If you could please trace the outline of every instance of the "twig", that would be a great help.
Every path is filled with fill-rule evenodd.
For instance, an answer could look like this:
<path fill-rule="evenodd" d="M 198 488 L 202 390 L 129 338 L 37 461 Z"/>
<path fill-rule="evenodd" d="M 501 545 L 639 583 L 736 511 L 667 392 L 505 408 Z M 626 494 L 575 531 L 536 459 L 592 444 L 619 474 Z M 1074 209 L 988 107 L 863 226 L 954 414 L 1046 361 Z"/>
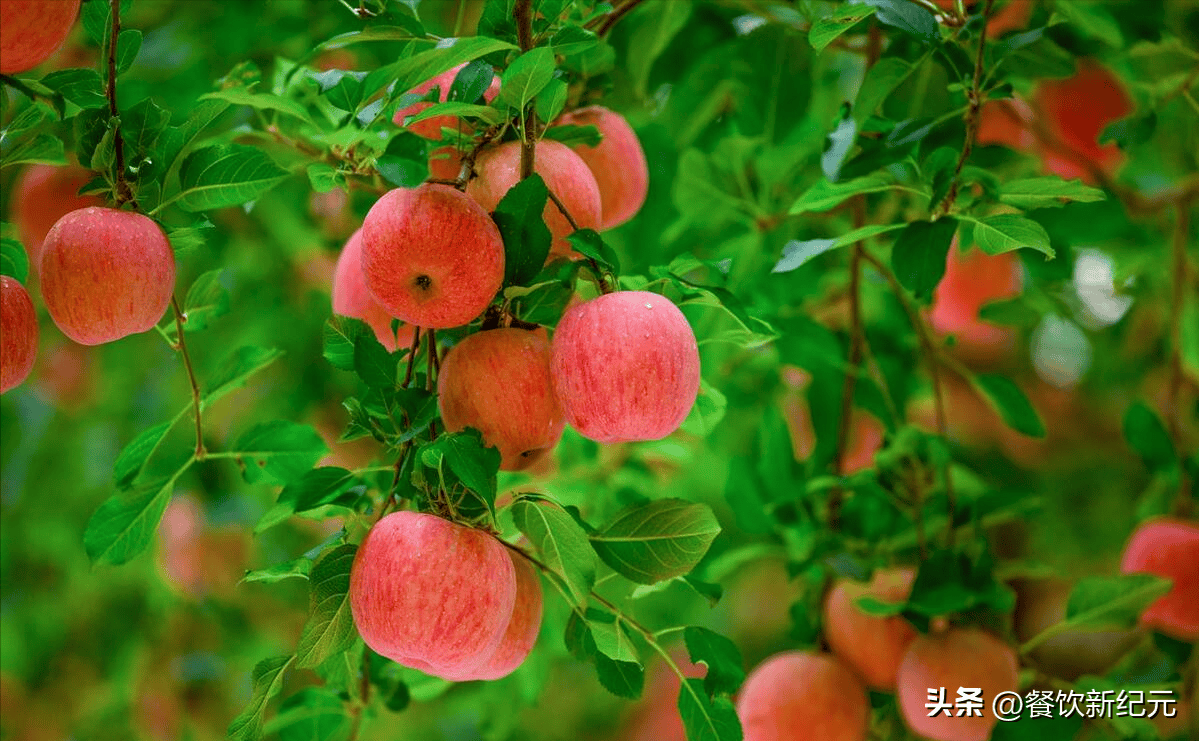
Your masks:
<path fill-rule="evenodd" d="M 412 342 L 410 348 L 405 375 L 400 385 L 405 388 L 410 384 L 413 374 L 415 357 L 420 345 L 420 327 L 414 327 L 414 333 Z"/>
<path fill-rule="evenodd" d="M 196 447 L 195 456 L 197 460 L 203 460 L 205 456 L 203 441 L 200 391 L 185 341 L 183 325 L 186 320 L 176 298 L 172 295 L 171 304 L 175 316 L 177 340 L 174 344 L 180 351 L 191 388 L 194 408 L 196 436 Z"/>
<path fill-rule="evenodd" d="M 983 11 L 982 26 L 979 31 L 979 36 L 972 82 L 967 94 L 969 105 L 967 113 L 965 138 L 947 194 L 934 212 L 934 219 L 947 214 L 954 204 L 958 195 L 962 170 L 971 153 L 979 125 L 982 96 L 980 90 L 986 40 L 986 24 L 990 16 L 994 0 L 986 0 Z"/>
<path fill-rule="evenodd" d="M 426 354 L 427 358 L 426 369 L 426 380 L 425 385 L 426 391 L 432 392 L 436 387 L 435 383 L 436 381 L 435 370 L 437 350 L 435 329 L 431 328 L 426 330 Z M 429 423 L 430 438 L 436 438 L 437 434 L 436 422 L 432 420 Z"/>
<path fill-rule="evenodd" d="M 1182 340 L 1182 315 L 1186 298 L 1185 291 L 1189 266 L 1186 255 L 1186 250 L 1189 240 L 1191 199 L 1183 198 L 1177 202 L 1177 216 L 1172 243 L 1172 283 L 1169 331 L 1171 348 L 1169 385 L 1167 392 L 1167 425 L 1177 451 L 1185 450 L 1181 420 L 1183 413 L 1180 402 L 1180 393 L 1183 382 L 1183 367 L 1181 350 Z M 1190 488 L 1190 478 L 1183 466 L 1179 492 L 1174 507 L 1175 513 L 1184 516 L 1189 516 L 1193 507 Z"/>
<path fill-rule="evenodd" d="M 120 0 L 110 0 L 111 29 L 107 61 L 107 80 L 106 93 L 110 117 L 119 118 L 119 109 L 117 101 L 117 82 L 116 59 L 120 26 Z M 118 128 L 113 139 L 116 171 L 116 194 L 118 207 L 125 203 L 132 203 L 137 207 L 132 190 L 125 176 L 125 163 L 123 138 Z"/>
<path fill-rule="evenodd" d="M 643 2 L 645 0 L 628 0 L 622 5 L 615 8 L 609 13 L 592 20 L 587 25 L 587 27 L 596 26 L 595 30 L 598 36 L 602 36 L 606 35 L 618 21 Z"/>

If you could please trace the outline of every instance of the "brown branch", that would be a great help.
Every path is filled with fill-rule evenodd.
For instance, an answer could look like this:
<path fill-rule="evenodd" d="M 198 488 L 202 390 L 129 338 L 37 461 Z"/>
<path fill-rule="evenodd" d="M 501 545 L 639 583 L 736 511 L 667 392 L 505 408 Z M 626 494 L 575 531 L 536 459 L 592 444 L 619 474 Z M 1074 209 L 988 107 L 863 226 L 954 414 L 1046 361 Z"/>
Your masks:
<path fill-rule="evenodd" d="M 986 25 L 990 17 L 994 0 L 986 0 L 983 12 L 982 26 L 979 31 L 979 37 L 971 86 L 967 93 L 969 105 L 966 122 L 965 140 L 955 168 L 949 189 L 944 199 L 934 211 L 934 217 L 943 216 L 949 212 L 956 200 L 960 186 L 962 170 L 972 151 L 979 125 L 982 96 L 980 91 L 986 41 Z"/>
<path fill-rule="evenodd" d="M 117 99 L 117 81 L 116 59 L 120 29 L 119 0 L 110 0 L 111 30 L 108 47 L 106 96 L 108 103 L 110 118 L 119 118 L 119 109 Z M 126 179 L 125 167 L 124 143 L 118 126 L 113 139 L 116 171 L 117 207 L 129 202 L 137 207 L 131 187 Z"/>
<path fill-rule="evenodd" d="M 415 357 L 420 345 L 420 327 L 414 327 L 414 333 L 407 361 L 407 368 L 401 386 L 406 388 L 411 382 L 413 375 Z"/>
<path fill-rule="evenodd" d="M 597 26 L 596 31 L 597 35 L 603 36 L 610 32 L 616 23 L 636 7 L 641 4 L 644 0 L 628 0 L 622 5 L 615 8 L 607 14 L 594 19 L 588 23 L 586 27 Z"/>
<path fill-rule="evenodd" d="M 205 453 L 203 442 L 200 389 L 193 368 L 185 341 L 183 325 L 186 320 L 176 298 L 172 295 L 171 304 L 175 318 L 177 336 L 175 346 L 180 351 L 191 388 L 194 409 L 196 437 L 196 447 L 195 456 L 197 460 L 203 460 Z"/>
<path fill-rule="evenodd" d="M 436 387 L 435 382 L 436 378 L 435 373 L 435 367 L 437 351 L 435 329 L 429 327 L 426 331 L 426 376 L 425 387 L 426 391 L 433 392 Z M 429 428 L 430 438 L 436 438 L 437 434 L 437 430 L 435 421 L 429 421 Z"/>

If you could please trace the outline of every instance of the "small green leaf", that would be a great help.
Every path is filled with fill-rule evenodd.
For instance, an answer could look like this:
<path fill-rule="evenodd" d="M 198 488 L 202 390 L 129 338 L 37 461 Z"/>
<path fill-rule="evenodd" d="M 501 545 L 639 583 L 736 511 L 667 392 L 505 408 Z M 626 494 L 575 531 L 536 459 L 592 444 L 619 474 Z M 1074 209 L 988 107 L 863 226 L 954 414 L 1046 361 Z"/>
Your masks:
<path fill-rule="evenodd" d="M 355 371 L 355 349 L 358 338 L 365 335 L 373 335 L 373 331 L 362 320 L 335 315 L 326 322 L 323 331 L 323 355 L 329 363 L 339 370 Z"/>
<path fill-rule="evenodd" d="M 24 285 L 28 277 L 29 269 L 28 256 L 24 247 L 18 240 L 3 237 L 0 241 L 0 275 L 8 275 Z"/>
<path fill-rule="evenodd" d="M 346 189 L 346 180 L 344 175 L 336 168 L 326 163 L 315 163 L 308 166 L 306 171 L 313 190 L 319 193 L 327 193 L 337 188 Z"/>
<path fill-rule="evenodd" d="M 596 576 L 595 554 L 588 542 L 586 534 L 576 521 L 563 509 L 547 501 L 535 501 L 520 499 L 512 505 L 511 512 L 516 527 L 527 536 L 540 555 L 541 559 L 562 581 L 575 605 L 581 607 L 586 605 Z"/>
<path fill-rule="evenodd" d="M 699 562 L 721 529 L 709 506 L 678 499 L 663 499 L 627 508 L 602 532 L 591 537 L 592 546 L 603 561 L 615 570 L 636 583 L 650 584 L 687 573 Z"/>
<path fill-rule="evenodd" d="M 310 578 L 310 615 L 300 637 L 296 651 L 297 666 L 304 668 L 316 666 L 332 655 L 350 648 L 357 636 L 349 602 L 350 572 L 357 549 L 356 545 L 346 543 L 328 552 L 314 564 Z"/>
<path fill-rule="evenodd" d="M 132 66 L 142 45 L 142 31 L 135 29 L 128 29 L 120 32 L 118 39 L 116 66 L 118 74 L 122 74 Z"/>
<path fill-rule="evenodd" d="M 489 125 L 497 123 L 503 118 L 498 110 L 488 105 L 480 105 L 462 102 L 445 102 L 431 105 L 412 116 L 405 119 L 405 125 L 409 125 L 438 116 L 448 116 L 476 118 Z"/>
<path fill-rule="evenodd" d="M 222 284 L 224 269 L 216 269 L 202 274 L 191 284 L 184 302 L 185 332 L 204 330 L 215 319 L 228 313 L 230 302 L 229 293 Z"/>
<path fill-rule="evenodd" d="M 727 399 L 720 391 L 701 379 L 700 390 L 693 408 L 682 424 L 681 429 L 691 435 L 704 436 L 710 434 L 724 417 L 727 407 Z"/>
<path fill-rule="evenodd" d="M 264 568 L 247 571 L 241 582 L 245 583 L 254 582 L 273 583 L 292 578 L 308 579 L 313 563 L 311 559 L 305 557 L 301 557 Z"/>
<path fill-rule="evenodd" d="M 249 377 L 268 366 L 284 354 L 279 349 L 254 346 L 243 346 L 234 351 L 218 368 L 210 378 L 208 388 L 202 399 L 202 406 L 206 407 L 233 390 L 241 387 Z"/>
<path fill-rule="evenodd" d="M 572 248 L 579 253 L 598 262 L 601 268 L 614 273 L 619 273 L 619 259 L 616 254 L 597 232 L 591 229 L 581 229 L 568 235 L 568 240 Z"/>
<path fill-rule="evenodd" d="M 1105 200 L 1106 196 L 1102 190 L 1084 184 L 1078 180 L 1064 180 L 1058 177 L 1047 176 L 1041 177 L 1012 180 L 1003 183 L 1000 190 L 1000 201 L 1016 207 L 1028 210 L 1050 207 L 1062 207 L 1067 202 L 1093 202 Z"/>
<path fill-rule="evenodd" d="M 397 384 L 397 376 L 400 353 L 389 353 L 378 340 L 374 333 L 372 331 L 359 333 L 354 339 L 353 366 L 354 370 L 359 377 L 369 388 L 382 389 L 394 388 Z"/>
<path fill-rule="evenodd" d="M 522 285 L 536 276 L 544 264 L 551 247 L 551 234 L 545 223 L 543 215 L 548 199 L 548 192 L 542 177 L 535 173 L 511 188 L 496 207 L 493 217 L 502 236 L 505 248 L 505 285 Z"/>
<path fill-rule="evenodd" d="M 145 466 L 148 459 L 159 447 L 174 423 L 167 421 L 143 431 L 125 446 L 116 459 L 113 470 L 114 482 L 118 489 L 125 489 L 132 485 Z"/>
<path fill-rule="evenodd" d="M 688 741 L 742 741 L 743 737 L 740 721 L 732 702 L 726 697 L 710 698 L 706 692 L 703 680 L 691 678 L 683 680 L 679 692 L 677 706 L 687 734 Z"/>
<path fill-rule="evenodd" d="M 1045 427 L 1037 412 L 1021 389 L 1007 377 L 995 374 L 978 374 L 971 379 L 974 385 L 995 409 L 1007 425 L 1018 432 L 1036 438 L 1045 437 Z"/>
<path fill-rule="evenodd" d="M 1022 248 L 1031 248 L 1041 252 L 1051 259 L 1055 256 L 1048 234 L 1040 224 L 1025 217 L 1014 214 L 999 214 L 979 219 L 963 215 L 961 219 L 974 223 L 973 237 L 978 246 L 989 255 L 996 255 Z"/>
<path fill-rule="evenodd" d="M 89 558 L 93 564 L 105 563 L 113 565 L 122 565 L 143 552 L 150 544 L 173 491 L 175 482 L 190 466 L 194 459 L 190 459 L 172 476 L 131 492 L 113 495 L 100 506 L 88 522 L 84 535 L 84 546 Z"/>
<path fill-rule="evenodd" d="M 321 436 L 310 426 L 283 420 L 258 423 L 241 435 L 231 448 L 242 469 L 243 476 L 248 483 L 268 482 L 286 484 L 303 476 L 328 450 Z"/>
<path fill-rule="evenodd" d="M 635 92 L 641 96 L 645 95 L 652 70 L 656 62 L 667 49 L 673 39 L 683 30 L 692 14 L 692 3 L 680 2 L 659 2 L 647 4 L 631 15 L 627 23 L 636 24 L 628 41 L 627 62 L 628 74 L 633 83 Z"/>
<path fill-rule="evenodd" d="M 263 733 L 267 736 L 277 735 L 279 741 L 344 741 L 349 738 L 354 724 L 342 699 L 328 687 L 306 687 L 282 701 L 276 716 L 264 726 Z"/>
<path fill-rule="evenodd" d="M 572 148 L 582 145 L 590 147 L 597 147 L 601 142 L 603 138 L 598 129 L 593 125 L 582 126 L 572 125 L 560 125 L 547 128 L 543 133 L 544 138 L 560 142 Z"/>
<path fill-rule="evenodd" d="M 877 17 L 880 22 L 910 34 L 926 44 L 935 44 L 940 42 L 939 27 L 933 15 L 924 7 L 905 0 L 863 0 L 866 4 L 877 9 Z"/>
<path fill-rule="evenodd" d="M 900 283 L 919 298 L 929 297 L 944 276 L 949 249 L 957 229 L 957 220 L 947 217 L 932 222 L 918 221 L 910 223 L 897 237 L 891 253 L 891 267 Z"/>
<path fill-rule="evenodd" d="M 232 741 L 257 741 L 262 735 L 263 722 L 267 704 L 282 688 L 285 671 L 294 659 L 294 656 L 268 658 L 259 662 L 252 671 L 252 693 L 250 702 L 246 709 L 231 722 L 227 730 L 227 737 Z M 93 2 L 88 5 L 103 4 Z"/>
<path fill-rule="evenodd" d="M 68 101 L 84 109 L 101 109 L 107 105 L 104 89 L 104 84 L 99 75 L 93 68 L 59 70 L 48 74 L 41 80 L 43 85 L 59 93 Z"/>
<path fill-rule="evenodd" d="M 254 147 L 234 144 L 205 147 L 192 152 L 184 161 L 181 171 L 182 192 L 177 202 L 180 207 L 188 211 L 208 210 L 243 204 L 256 199 L 286 178 L 288 173 L 277 165 L 265 152 Z"/>
<path fill-rule="evenodd" d="M 1178 459 L 1173 443 L 1167 430 L 1155 411 L 1143 402 L 1138 401 L 1129 406 L 1123 420 L 1123 431 L 1125 439 L 1140 456 L 1151 471 L 1160 471 L 1177 466 Z"/>
<path fill-rule="evenodd" d="M 815 51 L 820 52 L 830 43 L 859 23 L 875 14 L 876 8 L 870 6 L 862 5 L 844 9 L 832 15 L 821 18 L 813 23 L 809 32 L 809 42 Z"/>
<path fill-rule="evenodd" d="M 468 430 L 443 435 L 421 447 L 419 453 L 420 458 L 428 467 L 440 469 L 443 462 L 448 464 L 449 470 L 469 489 L 480 495 L 489 507 L 493 507 L 496 494 L 496 478 L 500 463 L 500 453 L 495 447 L 484 447 L 480 435 L 475 431 Z"/>
<path fill-rule="evenodd" d="M 890 179 L 879 175 L 871 175 L 831 184 L 827 179 L 821 180 L 804 192 L 791 206 L 789 214 L 796 215 L 808 212 L 824 212 L 834 208 L 855 195 L 884 191 L 896 187 Z"/>
<path fill-rule="evenodd" d="M 709 668 L 704 679 L 704 686 L 708 695 L 714 695 L 719 693 L 734 694 L 740 687 L 746 676 L 743 666 L 741 654 L 735 643 L 726 637 L 702 627 L 687 627 L 684 631 L 684 639 L 691 661 L 695 663 L 702 663 Z"/>
<path fill-rule="evenodd" d="M 1140 616 L 1148 606 L 1171 590 L 1171 580 L 1148 574 L 1125 574 L 1117 576 L 1084 577 L 1074 585 L 1067 603 L 1066 621 L 1076 627 L 1097 627 L 1101 626 L 1134 627 Z"/>
<path fill-rule="evenodd" d="M 548 47 L 539 47 L 526 52 L 516 59 L 503 73 L 499 100 L 515 109 L 523 109 L 544 88 L 548 85 L 554 74 L 555 62 L 553 51 Z"/>
<path fill-rule="evenodd" d="M 200 96 L 198 100 L 218 100 L 230 104 L 250 107 L 257 110 L 274 111 L 288 115 L 310 125 L 314 125 L 307 111 L 298 103 L 294 100 L 270 93 L 261 93 L 251 92 L 245 88 L 239 88 L 235 87 L 208 93 Z"/>

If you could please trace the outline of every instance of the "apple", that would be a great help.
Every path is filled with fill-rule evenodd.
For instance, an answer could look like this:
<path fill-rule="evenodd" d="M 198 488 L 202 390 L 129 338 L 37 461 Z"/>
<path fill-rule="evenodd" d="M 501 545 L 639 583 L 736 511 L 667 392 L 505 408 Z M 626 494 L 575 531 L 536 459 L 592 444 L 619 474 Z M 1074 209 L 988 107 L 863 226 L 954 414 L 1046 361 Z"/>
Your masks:
<path fill-rule="evenodd" d="M 41 258 L 41 286 L 44 302 L 52 318 L 63 333 L 81 345 L 98 345 L 152 329 L 162 316 L 173 295 L 175 280 L 175 259 L 170 243 L 161 228 L 152 219 L 137 213 L 101 207 L 88 207 L 70 213 L 61 218 L 47 234 Z"/>
<path fill-rule="evenodd" d="M 979 311 L 984 304 L 1018 295 L 1021 289 L 1021 267 L 1015 251 L 992 256 L 977 248 L 963 254 L 956 238 L 948 254 L 945 274 L 935 290 L 929 320 L 938 333 L 955 335 L 961 354 L 981 360 L 990 360 L 1003 353 L 1012 344 L 1012 333 L 1009 329 L 988 323 L 979 318 Z"/>
<path fill-rule="evenodd" d="M 42 349 L 35 366 L 33 376 L 36 392 L 47 403 L 61 410 L 74 410 L 89 404 L 96 399 L 98 351 L 64 340 L 60 340 Z"/>
<path fill-rule="evenodd" d="M 0 74 L 9 75 L 26 71 L 36 67 L 57 51 L 65 42 L 78 14 L 81 0 L 4 0 L 0 5 L 0 28 L 4 28 L 0 40 Z"/>
<path fill-rule="evenodd" d="M 897 699 L 903 717 L 913 732 L 934 741 L 986 741 L 998 721 L 991 711 L 991 702 L 1001 693 L 1018 691 L 1018 663 L 1015 651 L 1001 640 L 978 628 L 951 627 L 946 630 L 919 636 L 911 644 L 902 661 L 897 678 Z M 974 688 L 982 690 L 981 716 L 965 715 L 959 717 L 954 707 L 959 688 Z M 929 718 L 929 689 L 944 688 L 949 710 Z"/>
<path fill-rule="evenodd" d="M 339 188 L 322 193 L 314 191 L 308 197 L 308 212 L 320 227 L 322 234 L 332 239 L 345 239 L 360 227 L 353 212 L 350 194 Z"/>
<path fill-rule="evenodd" d="M 427 183 L 415 189 L 394 189 L 380 198 L 366 216 L 362 230 L 362 263 L 367 289 L 391 316 L 418 327 L 449 328 L 464 325 L 481 315 L 503 284 L 505 250 L 497 225 L 473 199 L 449 186 Z"/>
<path fill-rule="evenodd" d="M 232 592 L 245 572 L 250 559 L 249 535 L 242 529 L 232 525 L 219 528 L 211 526 L 206 520 L 203 503 L 191 493 L 183 493 L 174 497 L 166 508 L 158 530 L 159 537 L 156 558 L 159 569 L 172 589 L 188 599 L 199 600 L 212 595 L 224 596 Z"/>
<path fill-rule="evenodd" d="M 912 568 L 877 569 L 868 585 L 839 579 L 826 596 L 823 609 L 825 637 L 832 652 L 857 672 L 869 687 L 880 690 L 893 690 L 900 665 L 909 646 L 917 635 L 913 626 L 900 616 L 879 617 L 866 614 L 854 603 L 858 597 L 870 596 L 885 602 L 899 602 L 908 599 L 916 573 Z"/>
<path fill-rule="evenodd" d="M 541 627 L 543 612 L 543 597 L 540 577 L 536 568 L 524 557 L 510 553 L 516 576 L 516 597 L 513 612 L 500 644 L 479 670 L 453 677 L 453 681 L 488 680 L 500 679 L 512 673 L 524 662 L 536 642 Z"/>
<path fill-rule="evenodd" d="M 866 689 L 850 669 L 833 655 L 800 651 L 790 651 L 773 655 L 752 671 L 741 688 L 736 707 L 743 729 L 744 741 L 865 741 L 869 732 L 871 708 Z"/>
<path fill-rule="evenodd" d="M 981 145 L 1002 145 L 1018 151 L 1032 151 L 1036 143 L 1033 127 L 1034 114 L 1030 106 L 1022 99 L 1016 97 L 1009 99 L 988 100 L 981 106 L 976 137 L 976 142 Z"/>
<path fill-rule="evenodd" d="M 399 347 L 407 347 L 411 345 L 415 331 L 413 327 L 401 324 L 397 332 L 393 333 L 391 326 L 392 318 L 374 298 L 366 287 L 362 265 L 362 230 L 359 229 L 349 238 L 337 260 L 332 283 L 332 309 L 335 314 L 360 319 L 371 327 L 380 343 L 389 351 L 394 351 Z"/>
<path fill-rule="evenodd" d="M 351 569 L 349 595 L 352 617 L 362 639 L 372 650 L 405 666 L 447 679 L 482 671 L 501 646 L 516 606 L 517 578 L 514 563 L 506 548 L 488 533 L 451 522 L 431 514 L 400 511 L 385 516 L 374 525 L 358 549 Z"/>
<path fill-rule="evenodd" d="M 1033 94 L 1032 105 L 1047 131 L 1040 142 L 1041 156 L 1048 171 L 1065 179 L 1081 178 L 1084 182 L 1095 183 L 1094 175 L 1080 161 L 1088 161 L 1110 176 L 1123 164 L 1124 155 L 1115 143 L 1099 144 L 1099 136 L 1108 124 L 1124 118 L 1133 112 L 1134 105 L 1120 80 L 1094 60 L 1085 59 L 1079 62 L 1077 74 L 1069 78 L 1040 80 Z M 1079 105 L 1079 100 L 1085 100 L 1087 105 Z"/>
<path fill-rule="evenodd" d="M 407 93 L 422 95 L 428 93 L 435 87 L 439 88 L 439 102 L 446 102 L 453 83 L 457 75 L 467 64 L 462 64 L 444 72 L 411 89 Z M 440 140 L 442 127 L 455 128 L 459 121 L 458 116 L 446 115 L 438 115 L 417 122 L 407 127 L 409 131 L 428 139 Z M 393 123 L 398 126 L 403 126 L 405 118 L 416 115 L 434 104 L 430 102 L 418 102 L 395 111 Z M 499 77 L 494 76 L 483 96 L 485 101 L 490 102 L 498 95 L 501 84 Z M 463 132 L 469 132 L 471 128 L 463 123 Z M 475 101 L 462 101 L 470 104 Z"/>
<path fill-rule="evenodd" d="M 997 3 L 987 22 L 986 33 L 988 39 L 997 38 L 1011 31 L 1021 30 L 1027 27 L 1033 9 L 1032 0 L 1010 0 L 1006 3 Z M 940 8 L 947 10 L 952 10 L 955 4 L 955 0 L 933 0 Z M 966 2 L 971 12 L 979 12 L 975 2 Z"/>
<path fill-rule="evenodd" d="M 502 459 L 501 470 L 524 470 L 558 444 L 565 425 L 562 408 L 553 391 L 550 370 L 551 349 L 543 331 L 532 331 L 516 328 L 502 328 L 480 332 L 469 336 L 451 349 L 444 360 L 438 379 L 438 401 L 442 419 L 449 432 L 471 427 L 481 432 L 486 443 L 499 449 Z"/>
<path fill-rule="evenodd" d="M 534 171 L 543 178 L 548 189 L 559 198 L 579 228 L 599 229 L 601 223 L 602 201 L 596 178 L 581 157 L 564 144 L 551 140 L 543 140 L 534 146 Z M 486 211 L 492 212 L 507 193 L 520 179 L 521 143 L 513 141 L 481 151 L 474 166 L 478 176 L 468 182 L 467 191 Z M 574 229 L 552 201 L 548 201 L 542 215 L 553 238 L 550 256 L 578 259 L 579 255 L 572 250 L 566 238 Z"/>
<path fill-rule="evenodd" d="M 11 217 L 17 228 L 18 235 L 28 253 L 31 271 L 36 271 L 39 264 L 43 242 L 50 228 L 63 216 L 72 211 L 91 206 L 103 206 L 102 200 L 94 196 L 78 196 L 78 191 L 92 179 L 92 172 L 77 166 L 58 166 L 34 164 L 24 170 L 14 187 L 14 196 L 10 207 Z"/>
<path fill-rule="evenodd" d="M 647 196 L 649 174 L 645 153 L 635 133 L 623 116 L 601 106 L 590 106 L 563 115 L 559 122 L 563 124 L 582 126 L 595 126 L 604 139 L 596 146 L 579 145 L 573 148 L 586 164 L 596 179 L 601 197 L 601 229 L 611 229 L 632 219 L 644 204 Z"/>
<path fill-rule="evenodd" d="M 551 346 L 551 371 L 554 390 L 561 403 L 567 422 L 586 438 L 607 443 L 662 439 L 676 430 L 687 416 L 697 398 L 700 381 L 700 361 L 695 336 L 685 316 L 668 298 L 644 291 L 622 291 L 599 296 L 568 309 L 557 326 Z"/>
<path fill-rule="evenodd" d="M 0 275 L 0 393 L 5 393 L 24 382 L 33 368 L 37 355 L 39 332 L 36 312 L 29 295 L 24 286 L 13 277 Z"/>
<path fill-rule="evenodd" d="M 1199 641 L 1199 523 L 1175 518 L 1159 518 L 1144 522 L 1133 533 L 1124 552 L 1121 564 L 1121 573 L 1146 573 L 1173 580 L 1173 585 L 1169 592 L 1152 603 L 1141 616 L 1141 624 L 1181 641 L 1192 642 Z"/>

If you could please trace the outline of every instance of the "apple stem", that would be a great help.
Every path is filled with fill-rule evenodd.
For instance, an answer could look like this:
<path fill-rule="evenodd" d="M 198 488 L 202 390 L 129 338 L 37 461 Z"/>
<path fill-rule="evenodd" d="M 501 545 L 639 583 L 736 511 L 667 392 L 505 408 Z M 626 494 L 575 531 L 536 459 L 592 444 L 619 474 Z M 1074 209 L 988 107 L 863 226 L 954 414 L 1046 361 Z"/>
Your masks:
<path fill-rule="evenodd" d="M 119 109 L 117 101 L 117 80 L 116 59 L 120 29 L 120 0 L 110 0 L 111 31 L 107 51 L 107 78 L 106 95 L 111 118 L 119 118 Z M 116 203 L 118 207 L 126 203 L 131 203 L 138 209 L 131 187 L 126 179 L 123 137 L 118 130 L 113 140 L 116 172 Z"/>
<path fill-rule="evenodd" d="M 172 295 L 171 304 L 175 318 L 177 339 L 176 345 L 181 354 L 191 388 L 194 408 L 196 439 L 195 459 L 203 460 L 206 454 L 203 442 L 200 389 L 194 371 L 186 344 L 183 325 L 186 320 L 176 298 Z"/>

